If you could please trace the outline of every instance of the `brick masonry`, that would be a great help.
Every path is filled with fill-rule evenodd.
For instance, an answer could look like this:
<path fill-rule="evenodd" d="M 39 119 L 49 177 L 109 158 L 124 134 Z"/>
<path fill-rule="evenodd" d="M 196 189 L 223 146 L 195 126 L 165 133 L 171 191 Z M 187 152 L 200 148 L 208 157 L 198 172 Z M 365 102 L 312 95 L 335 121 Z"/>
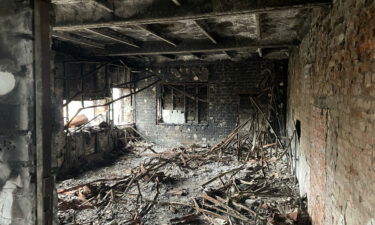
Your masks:
<path fill-rule="evenodd" d="M 295 120 L 300 120 L 302 129 L 300 143 L 296 143 L 295 167 L 300 184 L 301 194 L 307 194 L 309 201 L 309 211 L 314 224 L 321 225 L 337 224 L 356 225 L 375 225 L 375 89 L 375 4 L 373 0 L 335 0 L 331 9 L 317 9 L 313 11 L 311 29 L 298 48 L 294 49 L 289 62 L 288 121 L 288 133 L 293 134 Z"/>
<path fill-rule="evenodd" d="M 250 93 L 259 93 L 258 85 L 261 80 L 270 73 L 276 73 L 276 76 L 282 80 L 284 74 L 281 72 L 286 64 L 282 62 L 260 61 L 249 61 L 235 62 L 228 61 L 204 64 L 198 63 L 168 65 L 152 68 L 153 71 L 158 72 L 165 82 L 190 82 L 194 80 L 192 74 L 188 74 L 184 77 L 176 76 L 167 72 L 183 67 L 200 68 L 198 70 L 205 74 L 201 71 L 208 71 L 208 76 L 198 77 L 208 81 L 208 90 L 209 108 L 208 123 L 204 125 L 175 125 L 157 124 L 156 119 L 156 114 L 157 96 L 160 90 L 160 85 L 156 85 L 136 95 L 136 121 L 137 129 L 153 142 L 166 146 L 175 146 L 181 144 L 213 144 L 222 139 L 235 128 L 237 122 L 239 101 L 239 94 Z M 141 88 L 153 82 L 157 78 L 151 78 L 137 84 L 137 88 Z"/>

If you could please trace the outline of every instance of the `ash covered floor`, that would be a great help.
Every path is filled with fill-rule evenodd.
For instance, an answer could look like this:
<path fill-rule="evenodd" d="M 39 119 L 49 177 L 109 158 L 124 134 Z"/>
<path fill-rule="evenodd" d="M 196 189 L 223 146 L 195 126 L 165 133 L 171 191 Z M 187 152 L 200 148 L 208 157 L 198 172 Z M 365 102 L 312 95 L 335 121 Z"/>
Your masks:
<path fill-rule="evenodd" d="M 299 196 L 295 177 L 290 174 L 286 157 L 274 156 L 275 151 L 271 145 L 266 146 L 260 151 L 253 151 L 243 160 L 238 160 L 230 149 L 218 152 L 213 148 L 205 148 L 198 146 L 179 147 L 172 149 L 164 149 L 144 143 L 135 143 L 127 147 L 128 153 L 119 158 L 115 163 L 110 166 L 86 172 L 75 178 L 62 181 L 58 185 L 59 210 L 58 215 L 61 224 L 101 224 L 105 225 L 126 224 L 148 224 L 213 224 L 217 225 L 232 224 L 308 224 L 308 216 L 304 207 L 305 203 Z"/>

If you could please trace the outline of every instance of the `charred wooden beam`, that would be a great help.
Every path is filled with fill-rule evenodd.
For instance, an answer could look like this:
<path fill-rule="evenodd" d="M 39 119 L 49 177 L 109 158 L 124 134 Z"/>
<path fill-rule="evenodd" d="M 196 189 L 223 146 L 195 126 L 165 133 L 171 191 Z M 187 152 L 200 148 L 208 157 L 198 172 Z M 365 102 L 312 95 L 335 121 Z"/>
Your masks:
<path fill-rule="evenodd" d="M 99 7 L 109 12 L 113 12 L 113 10 L 110 4 L 107 0 L 90 0 L 92 1 Z"/>
<path fill-rule="evenodd" d="M 194 22 L 204 35 L 209 39 L 215 44 L 219 43 L 218 42 L 214 37 L 212 33 L 211 35 L 207 28 L 207 26 L 202 22 L 204 21 L 198 20 L 194 20 Z"/>
<path fill-rule="evenodd" d="M 260 20 L 261 15 L 259 14 L 255 14 L 255 18 L 256 28 L 257 39 L 260 40 L 262 39 L 261 26 L 261 18 Z M 262 48 L 258 48 L 257 51 L 259 55 L 259 57 L 260 57 L 264 56 L 262 54 Z"/>
<path fill-rule="evenodd" d="M 101 49 L 105 49 L 105 45 L 94 41 L 88 38 L 64 32 L 65 33 L 57 32 L 53 32 L 52 36 L 58 39 L 64 40 L 66 41 L 73 42 L 78 44 L 87 46 Z"/>
<path fill-rule="evenodd" d="M 159 31 L 154 28 L 149 27 L 151 26 L 143 25 L 139 25 L 136 27 L 140 27 L 139 28 L 144 30 L 148 32 L 157 38 L 171 45 L 176 47 L 177 45 L 174 41 L 167 37 Z"/>
<path fill-rule="evenodd" d="M 214 35 L 209 32 L 207 28 L 207 27 L 202 20 L 194 20 L 194 21 L 197 26 L 206 37 L 211 40 L 212 43 L 217 44 L 218 44 L 218 41 L 215 37 L 214 39 Z M 228 51 L 221 51 L 231 59 L 234 58 L 233 54 L 232 54 Z"/>
<path fill-rule="evenodd" d="M 70 24 L 57 24 L 54 28 L 54 30 L 75 30 L 89 28 L 93 28 L 117 26 L 142 25 L 146 24 L 167 23 L 171 23 L 183 20 L 197 20 L 221 17 L 224 16 L 229 16 L 249 14 L 260 13 L 265 13 L 289 10 L 323 7 L 329 6 L 332 2 L 328 0 L 315 0 L 302 4 L 300 0 L 278 1 L 275 0 L 271 1 L 256 1 L 240 0 L 227 7 L 219 7 L 214 4 L 219 4 L 221 1 L 214 2 L 202 6 L 191 3 L 185 7 L 193 10 L 187 10 L 183 7 L 178 7 L 172 10 L 164 10 L 161 12 L 157 8 L 150 10 L 146 13 L 134 15 L 130 18 L 126 18 L 116 21 L 114 21 L 82 23 Z"/>
<path fill-rule="evenodd" d="M 54 204 L 54 176 L 52 172 L 53 168 L 51 161 L 53 157 L 52 143 L 54 126 L 53 120 L 48 119 L 54 112 L 51 99 L 52 92 L 50 87 L 53 83 L 52 77 L 51 64 L 50 64 L 52 57 L 50 46 L 50 26 L 51 22 L 50 9 L 50 1 L 36 0 L 33 3 L 34 10 L 32 16 L 30 15 L 24 18 L 34 19 L 29 23 L 33 28 L 34 47 L 32 53 L 26 52 L 27 56 L 33 57 L 34 91 L 28 91 L 33 94 L 27 97 L 33 101 L 33 108 L 28 108 L 25 112 L 28 117 L 33 117 L 35 120 L 32 131 L 33 139 L 33 150 L 35 166 L 33 175 L 36 189 L 33 194 L 34 196 L 33 208 L 35 209 L 33 223 L 38 225 L 47 224 L 53 224 Z M 27 151 L 29 146 L 18 147 L 14 155 L 18 151 Z M 8 128 L 3 126 L 0 128 Z M 18 136 L 23 138 L 25 136 Z"/>
<path fill-rule="evenodd" d="M 290 43 L 278 43 L 272 44 L 264 42 L 251 40 L 236 41 L 232 39 L 225 39 L 219 44 L 215 44 L 210 41 L 205 40 L 182 42 L 178 46 L 174 47 L 170 45 L 164 44 L 161 42 L 145 42 L 141 48 L 137 49 L 131 48 L 127 48 L 123 46 L 108 46 L 109 53 L 107 55 L 112 56 L 150 55 L 173 54 L 171 55 L 180 54 L 205 53 L 211 52 L 236 51 L 244 49 L 252 49 L 255 51 L 259 48 L 286 48 L 294 46 L 300 44 L 296 42 Z"/>
<path fill-rule="evenodd" d="M 181 2 L 180 4 L 179 0 L 172 0 L 174 4 L 178 5 L 176 6 L 181 6 Z"/>
<path fill-rule="evenodd" d="M 120 33 L 109 28 L 93 28 L 91 29 L 85 29 L 88 31 L 100 36 L 116 41 L 122 43 L 138 48 L 140 47 L 139 45 L 135 43 L 135 41 Z"/>
<path fill-rule="evenodd" d="M 258 14 L 255 14 L 256 31 L 257 37 L 259 40 L 262 39 L 261 28 L 261 23 L 260 16 L 262 15 Z"/>

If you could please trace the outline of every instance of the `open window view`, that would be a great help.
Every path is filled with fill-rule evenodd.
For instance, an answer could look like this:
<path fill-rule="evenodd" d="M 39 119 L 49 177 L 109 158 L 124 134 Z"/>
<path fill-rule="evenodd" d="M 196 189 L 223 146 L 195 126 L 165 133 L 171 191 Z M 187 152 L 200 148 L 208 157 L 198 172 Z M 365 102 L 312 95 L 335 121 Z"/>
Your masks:
<path fill-rule="evenodd" d="M 375 225 L 375 0 L 369 0 L 57 0 L 0 0 L 0 225 L 287 225 Z"/>

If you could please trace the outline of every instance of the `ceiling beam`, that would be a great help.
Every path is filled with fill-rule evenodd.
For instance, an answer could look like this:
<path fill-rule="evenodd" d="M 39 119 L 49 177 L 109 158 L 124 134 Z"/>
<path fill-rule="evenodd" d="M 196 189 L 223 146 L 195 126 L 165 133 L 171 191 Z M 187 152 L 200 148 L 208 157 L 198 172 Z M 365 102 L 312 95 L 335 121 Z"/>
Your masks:
<path fill-rule="evenodd" d="M 176 6 L 181 6 L 181 2 L 180 4 L 179 0 L 172 0 L 174 4 L 178 5 Z"/>
<path fill-rule="evenodd" d="M 255 14 L 255 18 L 256 30 L 257 39 L 260 40 L 262 39 L 261 26 L 260 14 Z M 262 54 L 262 48 L 258 48 L 257 51 L 259 55 L 259 57 L 260 57 L 264 56 Z"/>
<path fill-rule="evenodd" d="M 131 48 L 127 48 L 119 46 L 108 46 L 108 56 L 120 56 L 143 55 L 152 55 L 173 54 L 171 55 L 180 54 L 205 53 L 222 51 L 236 51 L 244 49 L 253 49 L 255 53 L 257 48 L 286 48 L 298 45 L 298 43 L 280 43 L 272 44 L 258 41 L 250 40 L 236 41 L 232 39 L 225 39 L 219 44 L 215 44 L 210 41 L 206 40 L 183 42 L 175 47 L 159 42 L 145 42 L 142 46 L 142 48 L 137 49 Z"/>
<path fill-rule="evenodd" d="M 137 27 L 146 31 L 154 36 L 159 39 L 175 47 L 178 45 L 172 40 L 168 38 L 163 34 L 159 31 L 156 30 L 156 29 L 149 27 L 151 26 L 143 25 L 137 25 Z"/>
<path fill-rule="evenodd" d="M 213 3 L 202 6 L 196 5 L 186 5 L 186 8 L 192 9 L 194 10 L 186 10 L 185 7 L 178 7 L 175 9 L 160 11 L 157 6 L 156 8 L 151 10 L 147 10 L 147 13 L 133 15 L 132 18 L 123 18 L 116 21 L 98 22 L 67 24 L 56 24 L 53 29 L 62 31 L 75 30 L 89 28 L 93 28 L 117 26 L 129 26 L 160 23 L 171 23 L 183 20 L 197 20 L 221 17 L 224 16 L 229 16 L 249 14 L 260 13 L 265 13 L 289 10 L 310 8 L 325 7 L 330 5 L 332 1 L 326 0 L 312 0 L 308 3 L 300 4 L 301 0 L 277 1 L 259 1 L 257 2 L 245 0 L 238 0 L 239 4 L 235 4 L 227 8 L 219 7 Z"/>
<path fill-rule="evenodd" d="M 194 21 L 197 26 L 201 31 L 212 43 L 217 44 L 218 44 L 219 41 L 215 38 L 214 39 L 214 35 L 209 32 L 206 25 L 202 20 L 194 20 Z M 229 59 L 235 58 L 234 54 L 228 51 L 221 51 L 226 55 L 227 55 Z"/>
<path fill-rule="evenodd" d="M 215 44 L 219 43 L 218 42 L 213 36 L 213 35 L 208 32 L 206 26 L 202 21 L 198 20 L 194 20 L 194 22 L 204 35 L 209 39 Z"/>
<path fill-rule="evenodd" d="M 258 40 L 261 40 L 262 39 L 261 26 L 260 14 L 255 14 L 256 31 L 256 32 Z"/>
<path fill-rule="evenodd" d="M 94 41 L 88 38 L 87 38 L 73 34 L 67 33 L 53 32 L 52 35 L 54 37 L 61 40 L 77 43 L 78 44 L 87 46 L 101 49 L 105 49 L 105 45 Z"/>
<path fill-rule="evenodd" d="M 90 0 L 93 2 L 99 7 L 109 12 L 113 12 L 113 10 L 110 5 L 110 3 L 106 0 Z"/>
<path fill-rule="evenodd" d="M 109 28 L 92 28 L 90 29 L 85 29 L 85 30 L 100 36 L 116 41 L 122 43 L 126 44 L 133 47 L 139 48 L 140 46 L 138 45 L 132 40 L 121 33 L 118 32 Z"/>

